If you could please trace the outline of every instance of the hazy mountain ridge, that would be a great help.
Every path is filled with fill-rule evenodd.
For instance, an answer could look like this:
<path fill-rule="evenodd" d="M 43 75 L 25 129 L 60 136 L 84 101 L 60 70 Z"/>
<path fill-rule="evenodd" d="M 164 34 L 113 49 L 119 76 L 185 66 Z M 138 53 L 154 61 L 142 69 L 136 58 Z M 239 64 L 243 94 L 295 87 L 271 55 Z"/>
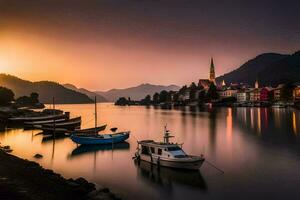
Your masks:
<path fill-rule="evenodd" d="M 50 81 L 43 81 L 33 82 L 21 79 L 17 77 L 11 75 L 5 74 L 0 74 L 0 85 L 8 88 L 12 89 L 15 94 L 15 99 L 21 96 L 28 95 L 33 92 L 37 92 L 39 95 L 40 102 L 45 103 L 52 103 L 53 97 L 55 97 L 55 103 L 59 104 L 70 103 L 92 103 L 93 101 L 86 95 L 66 88 L 58 83 Z"/>
<path fill-rule="evenodd" d="M 300 80 L 300 51 L 299 51 L 291 55 L 287 55 L 274 53 L 268 53 L 262 54 L 248 61 L 238 68 L 228 73 L 218 77 L 216 80 L 219 84 L 223 79 L 227 84 L 234 83 L 244 83 L 248 84 L 253 85 L 256 79 L 259 81 L 260 85 L 276 85 L 283 82 L 290 81 L 296 82 Z"/>
<path fill-rule="evenodd" d="M 69 89 L 82 93 L 86 95 L 91 99 L 94 100 L 95 95 L 97 98 L 97 102 L 107 102 L 107 99 L 100 95 L 83 88 L 78 88 L 74 85 L 70 84 L 63 84 L 63 86 Z"/>
<path fill-rule="evenodd" d="M 133 100 L 139 100 L 143 99 L 146 95 L 150 94 L 152 96 L 154 93 L 163 91 L 164 90 L 170 91 L 171 90 L 175 91 L 180 89 L 180 87 L 176 85 L 162 86 L 164 85 L 154 85 L 150 84 L 146 83 L 148 84 L 143 84 L 133 87 L 126 88 L 122 89 L 112 89 L 105 92 L 101 91 L 94 92 L 105 97 L 108 101 L 112 101 L 112 102 L 116 101 L 119 97 L 129 97 Z"/>

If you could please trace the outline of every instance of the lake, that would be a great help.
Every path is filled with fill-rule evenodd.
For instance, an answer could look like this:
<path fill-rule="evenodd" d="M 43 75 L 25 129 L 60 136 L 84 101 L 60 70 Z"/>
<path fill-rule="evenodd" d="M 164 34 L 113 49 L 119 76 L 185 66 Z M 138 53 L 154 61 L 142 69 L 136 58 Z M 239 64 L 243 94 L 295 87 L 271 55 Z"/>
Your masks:
<path fill-rule="evenodd" d="M 140 199 L 154 200 L 169 199 L 174 200 L 187 198 L 194 199 L 300 199 L 300 112 L 291 108 L 286 109 L 274 108 L 216 108 L 203 110 L 196 108 L 181 107 L 177 109 L 167 110 L 151 107 L 134 106 L 120 107 L 107 103 L 100 103 L 98 107 L 98 124 L 108 124 L 108 128 L 118 127 L 120 131 L 131 130 L 131 136 L 127 143 L 95 147 L 79 147 L 68 138 L 45 138 L 41 135 L 35 135 L 41 132 L 37 130 L 9 129 L 0 133 L 0 140 L 2 145 L 10 145 L 13 150 L 12 154 L 40 163 L 43 167 L 52 169 L 68 178 L 83 177 L 96 184 L 108 187 L 119 196 L 127 200 Z M 175 137 L 173 141 L 183 144 L 184 149 L 188 154 L 204 155 L 208 162 L 205 162 L 199 171 L 193 172 L 161 168 L 142 162 L 138 165 L 132 158 L 137 148 L 137 140 L 147 139 L 162 140 L 164 127 L 166 124 Z M 65 111 L 70 111 L 72 116 L 82 116 L 83 121 L 82 127 L 94 127 L 94 104 L 85 104 L 83 105 L 56 105 L 56 107 Z M 32 158 L 37 152 L 45 156 L 41 159 Z M 219 169 L 214 168 L 212 164 Z"/>

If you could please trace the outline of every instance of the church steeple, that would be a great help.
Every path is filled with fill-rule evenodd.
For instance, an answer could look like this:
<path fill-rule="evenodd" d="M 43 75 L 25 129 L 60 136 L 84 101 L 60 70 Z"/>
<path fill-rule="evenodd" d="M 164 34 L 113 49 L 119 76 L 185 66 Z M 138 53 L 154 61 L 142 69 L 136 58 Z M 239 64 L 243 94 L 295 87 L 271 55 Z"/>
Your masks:
<path fill-rule="evenodd" d="M 255 85 L 255 89 L 258 89 L 259 88 L 259 84 L 257 79 L 256 78 Z"/>
<path fill-rule="evenodd" d="M 225 80 L 223 79 L 221 86 L 224 87 L 226 86 Z"/>
<path fill-rule="evenodd" d="M 210 73 L 209 80 L 214 83 L 215 83 L 215 68 L 213 60 L 213 58 L 211 58 Z"/>

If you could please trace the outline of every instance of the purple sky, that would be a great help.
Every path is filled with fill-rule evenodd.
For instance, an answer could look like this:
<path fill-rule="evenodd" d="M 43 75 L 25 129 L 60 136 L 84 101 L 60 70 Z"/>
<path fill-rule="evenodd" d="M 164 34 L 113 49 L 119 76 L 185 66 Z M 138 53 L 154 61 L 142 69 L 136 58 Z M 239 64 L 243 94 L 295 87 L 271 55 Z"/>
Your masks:
<path fill-rule="evenodd" d="M 62 83 L 72 83 L 78 86 L 94 90 L 104 90 L 112 88 L 123 88 L 147 82 L 157 84 L 187 84 L 200 78 L 208 78 L 210 57 L 214 57 L 217 75 L 221 75 L 234 69 L 259 54 L 267 52 L 292 53 L 300 48 L 300 5 L 299 1 L 236 1 L 174 0 L 170 1 L 164 0 L 106 0 L 72 1 L 60 0 L 32 1 L 0 0 L 0 72 L 10 73 L 29 80 L 53 80 Z"/>

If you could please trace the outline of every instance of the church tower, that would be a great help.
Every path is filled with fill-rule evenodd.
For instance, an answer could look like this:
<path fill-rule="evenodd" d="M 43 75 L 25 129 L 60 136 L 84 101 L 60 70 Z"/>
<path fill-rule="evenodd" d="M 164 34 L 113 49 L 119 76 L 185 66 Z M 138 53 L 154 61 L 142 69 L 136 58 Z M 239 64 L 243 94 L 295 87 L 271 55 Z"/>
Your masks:
<path fill-rule="evenodd" d="M 258 89 L 259 88 L 259 84 L 257 79 L 256 78 L 255 85 L 255 89 Z"/>
<path fill-rule="evenodd" d="M 224 78 L 221 84 L 222 87 L 225 87 L 226 85 Z"/>
<path fill-rule="evenodd" d="M 211 60 L 210 71 L 209 80 L 215 84 L 215 69 L 213 59 L 212 57 Z"/>

